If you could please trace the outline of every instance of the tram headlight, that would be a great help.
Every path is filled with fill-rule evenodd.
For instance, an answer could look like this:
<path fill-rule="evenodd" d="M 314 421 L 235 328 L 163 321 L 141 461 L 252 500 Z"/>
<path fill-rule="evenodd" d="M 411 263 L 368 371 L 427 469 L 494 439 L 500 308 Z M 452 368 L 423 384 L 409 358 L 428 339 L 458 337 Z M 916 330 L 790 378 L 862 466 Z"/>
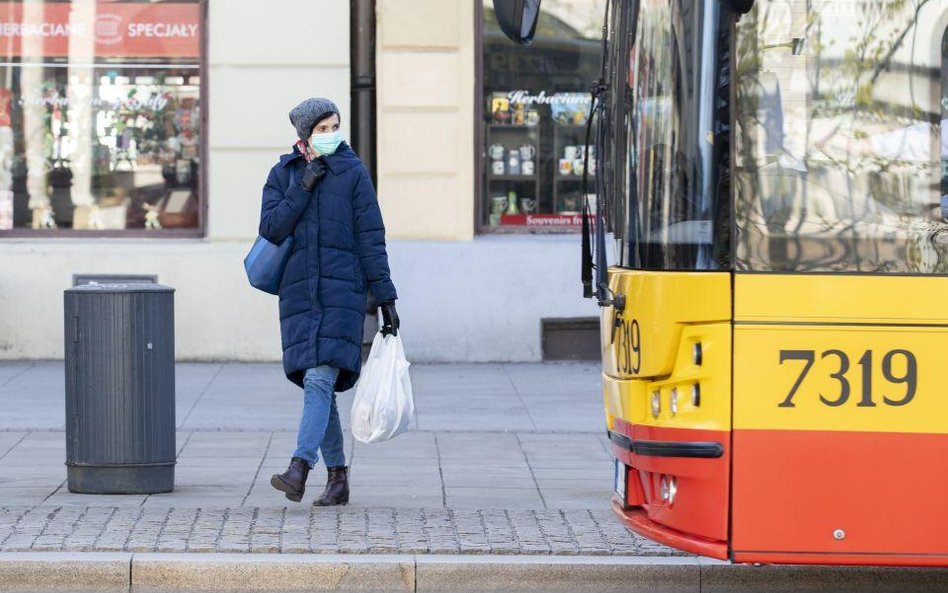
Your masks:
<path fill-rule="evenodd" d="M 657 419 L 661 412 L 661 399 L 660 392 L 656 390 L 652 392 L 651 399 L 651 410 L 653 418 Z"/>
<path fill-rule="evenodd" d="M 678 412 L 678 393 L 677 388 L 672 388 L 670 395 L 670 411 L 672 416 L 675 416 Z"/>
<path fill-rule="evenodd" d="M 660 492 L 661 498 L 663 502 L 669 502 L 670 494 L 669 482 L 668 477 L 663 475 L 660 480 Z"/>

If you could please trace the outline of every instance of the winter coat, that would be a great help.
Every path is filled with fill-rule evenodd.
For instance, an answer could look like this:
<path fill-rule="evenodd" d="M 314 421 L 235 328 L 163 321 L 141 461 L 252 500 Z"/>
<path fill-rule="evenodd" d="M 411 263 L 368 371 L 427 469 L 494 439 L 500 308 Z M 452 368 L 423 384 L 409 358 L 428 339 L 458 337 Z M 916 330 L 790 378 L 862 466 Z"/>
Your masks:
<path fill-rule="evenodd" d="M 360 373 L 363 327 L 368 289 L 380 303 L 396 300 L 397 294 L 390 277 L 381 212 L 368 172 L 356 154 L 345 142 L 333 154 L 326 157 L 327 171 L 312 193 L 298 185 L 307 162 L 297 148 L 285 155 L 271 168 L 263 193 L 259 234 L 275 244 L 292 234 L 294 242 L 279 289 L 279 306 L 284 370 L 288 379 L 302 387 L 306 369 L 326 364 L 340 370 L 334 390 L 345 391 L 354 385 Z M 290 187 L 290 171 L 295 171 L 295 183 Z"/>

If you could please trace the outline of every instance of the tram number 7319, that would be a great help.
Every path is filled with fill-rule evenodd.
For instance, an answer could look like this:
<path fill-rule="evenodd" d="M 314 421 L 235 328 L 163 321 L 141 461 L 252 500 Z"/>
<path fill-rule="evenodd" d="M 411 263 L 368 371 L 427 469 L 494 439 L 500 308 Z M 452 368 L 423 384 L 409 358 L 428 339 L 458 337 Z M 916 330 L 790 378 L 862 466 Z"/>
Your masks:
<path fill-rule="evenodd" d="M 887 394 L 882 394 L 882 402 L 888 406 L 903 406 L 909 404 L 915 396 L 918 383 L 918 367 L 916 357 L 912 352 L 902 349 L 896 349 L 887 352 L 882 356 L 881 369 L 883 377 L 889 385 L 904 385 L 904 393 L 899 397 L 890 398 Z M 828 373 L 828 377 L 838 384 L 838 393 L 830 396 L 819 393 L 819 399 L 824 405 L 832 407 L 842 406 L 848 402 L 852 391 L 850 380 L 850 357 L 844 352 L 838 349 L 827 349 L 820 354 L 820 360 L 829 359 L 836 363 L 834 372 Z M 816 354 L 815 350 L 781 350 L 779 354 L 780 365 L 798 360 L 803 363 L 802 369 L 787 395 L 777 407 L 790 408 L 797 407 L 793 400 L 814 365 Z M 877 407 L 873 394 L 873 361 L 876 354 L 871 350 L 866 350 L 856 364 L 861 367 L 861 392 L 857 407 Z"/>

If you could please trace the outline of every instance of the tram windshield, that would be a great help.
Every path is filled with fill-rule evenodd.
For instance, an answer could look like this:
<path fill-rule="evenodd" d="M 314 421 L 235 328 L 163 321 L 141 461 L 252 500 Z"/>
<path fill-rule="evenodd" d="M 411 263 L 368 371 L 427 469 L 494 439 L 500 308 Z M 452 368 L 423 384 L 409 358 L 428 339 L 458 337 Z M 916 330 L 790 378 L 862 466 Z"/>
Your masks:
<path fill-rule="evenodd" d="M 639 269 L 724 269 L 781 272 L 948 273 L 948 129 L 941 125 L 948 116 L 948 0 L 808 0 L 757 0 L 752 11 L 718 30 L 717 16 L 688 12 L 714 3 L 694 3 L 681 0 L 641 0 L 628 63 L 627 85 L 619 85 L 613 104 L 624 101 L 628 108 L 616 123 L 628 151 L 623 176 L 613 187 L 622 198 L 614 204 L 612 226 L 622 248 L 618 264 Z M 702 113 L 702 106 L 731 106 L 729 126 L 712 120 L 721 110 Z"/>
<path fill-rule="evenodd" d="M 639 269 L 719 269 L 728 265 L 727 225 L 719 224 L 728 208 L 726 195 L 720 195 L 715 185 L 714 96 L 720 90 L 714 77 L 717 36 L 716 13 L 718 3 L 683 0 L 640 0 L 638 15 L 626 15 L 634 42 L 628 50 L 627 68 L 617 67 L 619 80 L 613 80 L 613 120 L 617 129 L 609 135 L 624 140 L 626 150 L 616 150 L 616 157 L 626 156 L 612 173 L 617 193 L 625 198 L 617 200 L 612 226 L 622 247 L 618 264 Z M 621 24 L 613 24 L 613 31 L 622 31 Z"/>

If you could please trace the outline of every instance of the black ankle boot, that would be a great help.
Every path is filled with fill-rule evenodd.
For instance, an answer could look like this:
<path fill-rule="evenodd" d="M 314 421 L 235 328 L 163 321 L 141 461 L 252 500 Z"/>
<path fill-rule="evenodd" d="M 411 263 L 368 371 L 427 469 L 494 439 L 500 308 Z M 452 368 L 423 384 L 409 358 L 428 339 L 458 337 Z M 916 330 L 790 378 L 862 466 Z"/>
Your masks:
<path fill-rule="evenodd" d="M 307 479 L 310 468 L 307 462 L 301 458 L 293 457 L 287 470 L 282 474 L 274 474 L 271 478 L 271 485 L 276 489 L 285 493 L 286 498 L 295 502 L 300 502 L 305 492 L 305 483 Z"/>
<path fill-rule="evenodd" d="M 347 467 L 344 466 L 340 467 L 328 467 L 328 481 L 324 492 L 318 499 L 313 502 L 314 506 L 323 506 L 344 505 L 348 503 L 349 499 L 349 489 L 347 475 Z"/>

